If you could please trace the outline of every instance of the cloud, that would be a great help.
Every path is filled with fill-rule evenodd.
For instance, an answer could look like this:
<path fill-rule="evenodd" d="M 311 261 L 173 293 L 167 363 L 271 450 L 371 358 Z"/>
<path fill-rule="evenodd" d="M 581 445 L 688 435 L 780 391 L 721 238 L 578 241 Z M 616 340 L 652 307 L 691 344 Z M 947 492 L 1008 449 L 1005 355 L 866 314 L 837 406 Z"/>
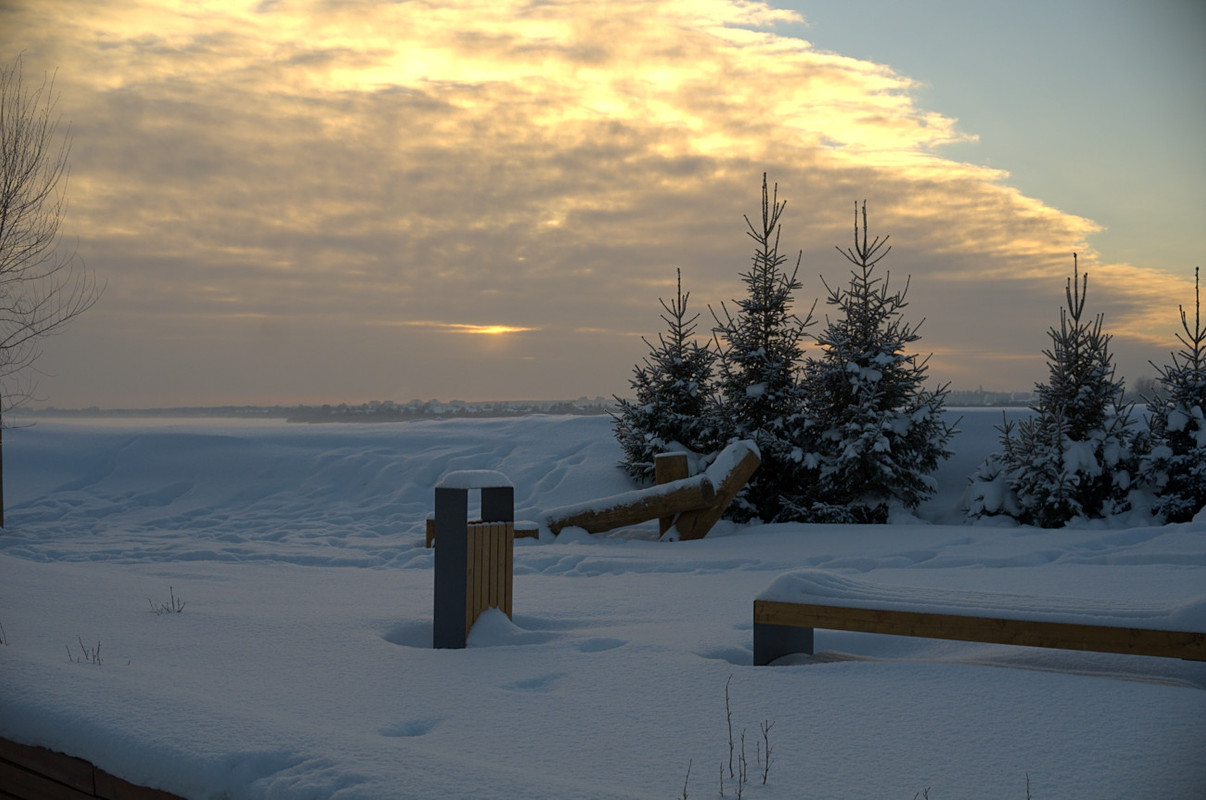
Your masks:
<path fill-rule="evenodd" d="M 54 394 L 134 405 L 183 400 L 348 398 L 400 383 L 382 370 L 418 373 L 421 395 L 516 397 L 622 393 L 647 336 L 661 328 L 656 298 L 671 291 L 676 266 L 699 309 L 741 293 L 737 274 L 750 259 L 742 215 L 755 213 L 762 171 L 769 172 L 788 201 L 783 245 L 804 251 L 804 309 L 846 268 L 832 248 L 849 240 L 852 203 L 867 197 L 874 229 L 891 234 L 895 249 L 884 266 L 909 275 L 935 377 L 1002 388 L 1028 388 L 1044 328 L 1055 320 L 1074 249 L 1092 276 L 1090 306 L 1099 303 L 1116 335 L 1148 343 L 1168 340 L 1175 320 L 1168 298 L 1186 283 L 1127 265 L 1101 265 L 1087 240 L 1098 226 L 1016 192 L 1004 172 L 944 159 L 942 145 L 975 140 L 953 120 L 915 106 L 913 82 L 881 65 L 823 52 L 774 28 L 795 15 L 742 0 L 631 2 L 195 2 L 32 0 L 0 7 L 0 55 L 10 57 L 21 41 L 28 69 L 53 69 L 74 134 L 68 225 L 87 261 L 110 285 L 85 339 L 72 334 L 46 356 L 63 375 Z M 522 332 L 503 352 L 466 349 L 463 332 L 496 328 Z M 449 362 L 490 373 L 494 384 L 470 383 Z M 510 374 L 492 365 L 507 357 L 531 366 Z M 214 346 L 178 347 L 181 333 Z M 109 364 L 104 376 L 80 367 L 83 362 Z"/>

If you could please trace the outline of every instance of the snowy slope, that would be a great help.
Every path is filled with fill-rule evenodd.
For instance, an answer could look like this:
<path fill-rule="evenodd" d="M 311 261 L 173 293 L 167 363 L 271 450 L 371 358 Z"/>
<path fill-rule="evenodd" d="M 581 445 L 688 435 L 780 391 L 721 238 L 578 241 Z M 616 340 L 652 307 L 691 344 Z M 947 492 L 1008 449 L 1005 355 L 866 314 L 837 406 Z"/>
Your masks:
<path fill-rule="evenodd" d="M 752 798 L 908 798 L 930 786 L 930 798 L 1025 798 L 1027 775 L 1035 798 L 1199 798 L 1206 783 L 1206 664 L 818 631 L 819 657 L 766 668 L 751 667 L 751 601 L 781 574 L 807 567 L 874 586 L 993 592 L 1065 599 L 1076 608 L 1190 608 L 1206 591 L 1206 521 L 1154 528 L 1140 520 L 1059 530 L 949 524 L 970 471 L 991 448 L 999 412 L 966 411 L 937 496 L 914 521 L 880 527 L 720 525 L 703 541 L 659 543 L 654 522 L 599 538 L 568 532 L 556 541 L 516 543 L 514 621 L 493 613 L 478 622 L 466 651 L 431 650 L 432 552 L 423 547 L 424 522 L 439 478 L 452 470 L 499 470 L 516 485 L 516 518 L 629 490 L 607 418 L 553 417 L 314 427 L 269 422 L 57 421 L 6 433 L 8 526 L 0 539 L 0 736 L 70 752 L 124 777 L 194 798 L 680 797 L 690 764 L 689 797 L 716 796 L 721 770 L 732 797 L 724 687 L 728 684 L 736 738 L 745 729 Z M 773 759 L 765 787 L 754 763 L 759 724 L 770 719 Z M 150 606 L 169 600 L 169 589 L 187 604 L 181 614 L 153 614 Z M 101 645 L 101 665 L 86 663 L 79 642 Z"/>

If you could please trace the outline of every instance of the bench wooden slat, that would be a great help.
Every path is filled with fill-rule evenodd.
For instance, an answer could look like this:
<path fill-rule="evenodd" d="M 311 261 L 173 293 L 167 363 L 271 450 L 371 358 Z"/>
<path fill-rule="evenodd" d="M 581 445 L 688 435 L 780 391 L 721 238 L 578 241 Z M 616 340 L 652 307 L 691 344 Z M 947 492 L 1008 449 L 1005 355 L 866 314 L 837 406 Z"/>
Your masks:
<path fill-rule="evenodd" d="M 94 787 L 93 766 L 87 761 L 62 754 L 45 748 L 22 744 L 6 739 L 0 738 L 0 764 L 7 762 L 83 792 L 91 793 Z"/>
<path fill-rule="evenodd" d="M 184 800 L 179 796 L 168 792 L 131 783 L 96 767 L 88 761 L 44 748 L 22 744 L 0 737 L 0 798 L 16 800 Z"/>
<path fill-rule="evenodd" d="M 184 800 L 178 796 L 165 791 L 134 784 L 106 772 L 98 768 L 95 772 L 96 796 L 99 800 Z"/>
<path fill-rule="evenodd" d="M 1085 624 L 1011 619 L 923 612 L 857 608 L 760 600 L 754 600 L 754 639 L 759 638 L 759 626 L 790 627 L 808 629 L 826 629 L 1088 651 L 1154 656 L 1206 661 L 1206 633 L 1156 630 Z M 759 647 L 755 640 L 755 664 L 758 663 Z"/>
<path fill-rule="evenodd" d="M 92 800 L 94 795 L 55 781 L 36 773 L 6 762 L 0 762 L 0 786 L 4 787 L 4 794 L 23 800 Z"/>

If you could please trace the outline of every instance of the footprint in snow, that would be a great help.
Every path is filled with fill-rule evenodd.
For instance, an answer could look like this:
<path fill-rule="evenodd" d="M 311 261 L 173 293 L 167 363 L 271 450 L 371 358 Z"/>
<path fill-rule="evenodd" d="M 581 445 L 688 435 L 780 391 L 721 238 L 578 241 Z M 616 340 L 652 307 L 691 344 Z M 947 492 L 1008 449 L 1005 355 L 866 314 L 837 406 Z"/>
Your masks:
<path fill-rule="evenodd" d="M 511 682 L 503 685 L 499 688 L 510 691 L 529 692 L 545 692 L 552 691 L 560 680 L 564 677 L 564 673 L 549 673 L 541 676 Z"/>
<path fill-rule="evenodd" d="M 378 730 L 380 735 L 393 738 L 410 738 L 424 736 L 433 730 L 442 720 L 441 718 L 419 718 L 385 726 Z"/>
<path fill-rule="evenodd" d="M 609 638 L 592 638 L 580 642 L 576 645 L 576 649 L 580 652 L 585 653 L 593 653 L 602 652 L 618 648 L 628 643 L 624 640 Z"/>
<path fill-rule="evenodd" d="M 737 666 L 748 666 L 752 664 L 752 655 L 751 650 L 735 646 L 717 646 L 696 651 L 695 654 L 703 659 L 721 661 Z"/>

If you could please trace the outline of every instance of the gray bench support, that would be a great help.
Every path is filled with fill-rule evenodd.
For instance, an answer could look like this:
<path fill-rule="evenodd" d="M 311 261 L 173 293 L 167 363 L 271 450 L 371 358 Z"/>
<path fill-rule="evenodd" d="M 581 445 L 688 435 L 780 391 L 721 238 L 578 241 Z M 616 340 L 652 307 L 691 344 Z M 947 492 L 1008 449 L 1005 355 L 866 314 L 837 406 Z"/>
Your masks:
<path fill-rule="evenodd" d="M 814 629 L 810 627 L 801 627 L 755 622 L 753 628 L 753 662 L 755 666 L 767 665 L 781 657 L 797 653 L 810 655 L 814 653 Z"/>

